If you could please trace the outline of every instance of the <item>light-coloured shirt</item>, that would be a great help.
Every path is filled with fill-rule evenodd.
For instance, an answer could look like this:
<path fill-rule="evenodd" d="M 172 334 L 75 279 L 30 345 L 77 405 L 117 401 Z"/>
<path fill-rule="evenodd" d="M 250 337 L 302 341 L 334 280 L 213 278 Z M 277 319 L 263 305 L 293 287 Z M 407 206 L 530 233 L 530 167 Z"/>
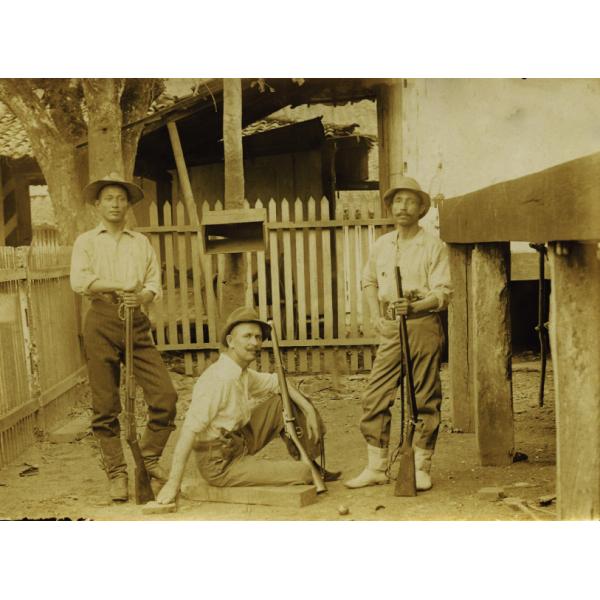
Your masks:
<path fill-rule="evenodd" d="M 185 418 L 183 427 L 195 433 L 197 441 L 213 441 L 220 437 L 222 429 L 229 431 L 237 431 L 248 423 L 253 409 L 274 394 L 279 393 L 279 382 L 276 374 L 261 373 L 249 368 L 243 369 L 224 352 L 216 362 L 209 366 L 197 380 L 193 389 L 191 403 Z"/>
<path fill-rule="evenodd" d="M 94 295 L 89 289 L 91 284 L 100 279 L 116 280 L 126 282 L 136 279 L 142 284 L 144 290 L 153 291 L 155 300 L 161 293 L 160 271 L 156 255 L 147 237 L 126 227 L 118 238 L 113 237 L 101 222 L 97 227 L 78 236 L 73 246 L 71 261 L 70 281 L 72 289 L 77 293 L 93 297 Z"/>
<path fill-rule="evenodd" d="M 396 265 L 400 266 L 404 296 L 412 301 L 433 296 L 438 300 L 438 311 L 446 308 L 452 294 L 447 248 L 441 240 L 419 228 L 418 233 L 411 240 L 399 240 L 397 230 L 382 235 L 374 242 L 362 274 L 362 283 L 363 289 L 369 286 L 378 287 L 378 297 L 381 302 L 390 302 L 398 299 L 395 274 Z"/>

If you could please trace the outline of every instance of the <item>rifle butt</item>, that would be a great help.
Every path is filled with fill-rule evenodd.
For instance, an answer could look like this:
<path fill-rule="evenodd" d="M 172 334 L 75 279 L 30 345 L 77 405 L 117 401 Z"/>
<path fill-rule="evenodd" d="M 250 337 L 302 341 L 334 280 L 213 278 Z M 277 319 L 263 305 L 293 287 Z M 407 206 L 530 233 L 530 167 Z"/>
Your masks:
<path fill-rule="evenodd" d="M 133 440 L 127 439 L 134 461 L 134 494 L 136 505 L 144 504 L 155 499 L 154 493 L 152 489 L 150 480 L 137 440 L 131 441 Z"/>
<path fill-rule="evenodd" d="M 401 448 L 399 456 L 399 469 L 394 491 L 394 496 L 407 497 L 413 497 L 417 495 L 416 484 L 416 475 L 414 453 L 414 449 L 410 446 L 405 445 Z"/>

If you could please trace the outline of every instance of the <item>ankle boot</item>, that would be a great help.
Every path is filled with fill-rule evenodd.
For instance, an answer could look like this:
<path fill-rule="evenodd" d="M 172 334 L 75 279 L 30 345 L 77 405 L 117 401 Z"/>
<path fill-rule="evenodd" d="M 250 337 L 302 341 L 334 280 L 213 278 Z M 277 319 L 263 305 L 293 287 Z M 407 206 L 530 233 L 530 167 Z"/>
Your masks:
<path fill-rule="evenodd" d="M 383 448 L 367 445 L 368 465 L 358 476 L 345 482 L 345 486 L 352 489 L 387 483 L 388 479 L 385 472 L 387 467 L 388 448 Z"/>
<path fill-rule="evenodd" d="M 140 441 L 140 450 L 143 457 L 145 466 L 149 476 L 163 483 L 168 479 L 168 473 L 159 465 L 159 461 L 165 446 L 171 433 L 171 429 L 162 429 L 155 431 L 146 427 Z"/>
<path fill-rule="evenodd" d="M 107 437 L 96 436 L 100 452 L 102 465 L 107 475 L 109 482 L 109 492 L 112 500 L 116 502 L 126 502 L 128 499 L 128 484 L 127 469 L 120 437 L 115 436 Z"/>
<path fill-rule="evenodd" d="M 432 455 L 433 457 L 433 451 L 414 446 L 416 486 L 418 491 L 425 491 L 431 489 L 432 485 L 430 474 Z"/>

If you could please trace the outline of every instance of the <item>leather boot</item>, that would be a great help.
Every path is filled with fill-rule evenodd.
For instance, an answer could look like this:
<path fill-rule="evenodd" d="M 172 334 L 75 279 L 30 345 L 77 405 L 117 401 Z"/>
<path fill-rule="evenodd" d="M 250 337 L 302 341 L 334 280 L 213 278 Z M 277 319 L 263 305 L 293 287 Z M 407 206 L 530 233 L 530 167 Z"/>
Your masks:
<path fill-rule="evenodd" d="M 383 448 L 367 445 L 368 463 L 367 467 L 356 477 L 343 483 L 345 486 L 352 489 L 387 483 L 388 479 L 385 472 L 387 467 L 388 448 Z"/>
<path fill-rule="evenodd" d="M 430 474 L 432 455 L 433 457 L 433 451 L 414 446 L 416 486 L 418 491 L 425 491 L 431 489 L 432 485 Z"/>
<path fill-rule="evenodd" d="M 109 482 L 109 490 L 111 498 L 114 502 L 126 502 L 128 499 L 128 482 L 127 469 L 120 437 L 115 436 L 107 437 L 96 436 L 100 452 L 102 465 L 107 475 Z"/>
<path fill-rule="evenodd" d="M 162 429 L 155 431 L 146 427 L 140 441 L 140 449 L 148 474 L 151 478 L 156 479 L 162 483 L 166 482 L 168 478 L 168 473 L 159 465 L 159 461 L 165 446 L 171 433 L 171 429 Z"/>
<path fill-rule="evenodd" d="M 330 471 L 321 467 L 317 462 L 313 460 L 312 462 L 314 466 L 318 469 L 322 477 L 325 482 L 332 482 L 337 480 L 341 477 L 342 473 L 341 471 Z"/>

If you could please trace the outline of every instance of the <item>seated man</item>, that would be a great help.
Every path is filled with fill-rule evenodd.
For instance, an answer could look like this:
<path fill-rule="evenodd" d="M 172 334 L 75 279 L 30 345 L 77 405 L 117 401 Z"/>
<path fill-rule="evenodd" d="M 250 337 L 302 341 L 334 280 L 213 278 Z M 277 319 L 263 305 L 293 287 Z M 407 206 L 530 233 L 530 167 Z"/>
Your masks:
<path fill-rule="evenodd" d="M 187 460 L 193 448 L 199 472 L 208 483 L 215 486 L 242 486 L 312 484 L 311 470 L 306 463 L 287 460 L 274 461 L 257 459 L 254 455 L 279 434 L 286 442 L 278 377 L 274 374 L 259 373 L 249 367 L 261 349 L 263 339 L 269 337 L 270 325 L 259 320 L 253 309 L 241 307 L 233 311 L 227 321 L 220 340 L 227 349 L 198 379 L 193 390 L 192 401 L 186 416 L 175 448 L 168 480 L 158 495 L 157 501 L 164 504 L 174 502 L 179 490 Z M 296 422 L 305 434 L 302 440 L 307 454 L 313 459 L 320 455 L 324 430 L 320 418 L 312 404 L 295 388 L 288 383 L 289 394 L 295 408 Z M 329 481 L 337 479 L 341 473 L 328 473 L 322 469 L 324 480 Z M 298 460 L 295 448 L 287 444 L 291 454 Z"/>

